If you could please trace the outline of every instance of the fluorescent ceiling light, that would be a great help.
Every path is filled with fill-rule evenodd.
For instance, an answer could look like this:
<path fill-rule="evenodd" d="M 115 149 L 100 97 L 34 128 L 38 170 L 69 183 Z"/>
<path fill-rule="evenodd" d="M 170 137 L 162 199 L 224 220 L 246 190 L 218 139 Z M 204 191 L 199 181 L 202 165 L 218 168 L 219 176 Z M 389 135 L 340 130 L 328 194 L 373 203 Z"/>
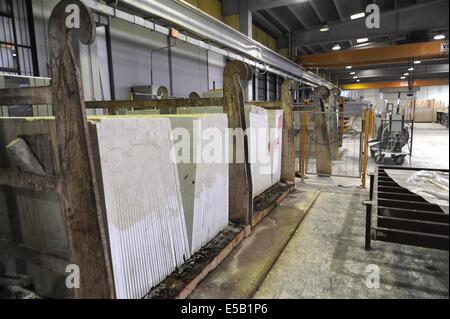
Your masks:
<path fill-rule="evenodd" d="M 359 77 L 357 76 L 353 76 L 353 79 L 357 79 Z"/>
<path fill-rule="evenodd" d="M 332 50 L 336 51 L 341 49 L 341 46 L 339 44 L 335 44 L 332 48 Z"/>
<path fill-rule="evenodd" d="M 326 32 L 330 30 L 329 26 L 326 24 L 324 24 L 320 29 L 321 32 Z"/>
<path fill-rule="evenodd" d="M 357 48 L 358 48 L 374 44 L 374 42 L 367 42 L 363 43 L 357 44 L 352 47 Z"/>
<path fill-rule="evenodd" d="M 370 39 L 366 38 L 359 38 L 358 40 L 357 38 L 357 43 L 363 43 L 368 41 Z"/>
<path fill-rule="evenodd" d="M 410 67 L 409 69 L 408 67 L 408 71 L 413 71 L 414 69 L 414 67 Z"/>
<path fill-rule="evenodd" d="M 351 69 L 353 67 L 351 66 L 346 66 L 346 69 Z"/>
<path fill-rule="evenodd" d="M 365 17 L 365 13 L 364 12 L 360 12 L 362 13 L 359 13 L 351 15 L 350 19 L 353 20 Z"/>
<path fill-rule="evenodd" d="M 420 60 L 416 60 L 415 62 L 414 60 L 414 64 L 419 64 L 422 62 Z"/>
<path fill-rule="evenodd" d="M 350 72 L 350 75 L 355 75 L 355 74 L 354 70 L 353 72 Z"/>
<path fill-rule="evenodd" d="M 407 78 L 404 76 L 403 76 L 399 78 L 403 80 Z"/>
<path fill-rule="evenodd" d="M 403 76 L 408 76 L 410 74 L 407 72 L 403 74 L 405 75 Z"/>
<path fill-rule="evenodd" d="M 360 79 L 357 79 L 357 82 L 360 82 Z"/>
<path fill-rule="evenodd" d="M 445 39 L 445 35 L 443 34 L 437 34 L 439 35 L 435 35 L 434 38 L 436 40 L 441 40 Z"/>

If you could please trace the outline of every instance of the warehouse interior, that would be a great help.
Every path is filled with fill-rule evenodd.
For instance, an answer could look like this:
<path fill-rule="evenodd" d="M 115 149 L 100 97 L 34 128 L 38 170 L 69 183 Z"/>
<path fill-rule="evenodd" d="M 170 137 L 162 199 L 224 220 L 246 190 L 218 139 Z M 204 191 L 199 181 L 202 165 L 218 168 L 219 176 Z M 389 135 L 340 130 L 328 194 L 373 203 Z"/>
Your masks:
<path fill-rule="evenodd" d="M 449 299 L 449 143 L 448 118 L 449 96 L 449 1 L 443 0 L 13 0 L 0 0 L 0 299 Z"/>

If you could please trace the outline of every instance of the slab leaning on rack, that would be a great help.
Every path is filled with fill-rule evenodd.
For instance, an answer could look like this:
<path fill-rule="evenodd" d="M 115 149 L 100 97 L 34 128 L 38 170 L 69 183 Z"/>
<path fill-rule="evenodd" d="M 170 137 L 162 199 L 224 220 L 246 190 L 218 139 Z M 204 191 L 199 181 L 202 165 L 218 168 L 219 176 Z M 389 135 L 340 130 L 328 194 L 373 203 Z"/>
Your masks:
<path fill-rule="evenodd" d="M 201 129 L 213 128 L 224 132 L 228 124 L 226 115 L 176 116 L 98 116 L 88 118 L 97 174 L 101 186 L 101 200 L 105 212 L 115 288 L 117 298 L 141 298 L 228 225 L 228 166 L 226 162 L 216 163 L 175 163 L 173 154 L 172 128 L 183 127 L 193 131 L 195 121 L 201 122 Z M 0 189 L 0 198 L 19 203 L 16 207 L 18 219 L 13 221 L 7 213 L 10 208 L 2 199 L 0 203 L 0 223 L 1 237 L 10 240 L 12 236 L 21 236 L 25 244 L 32 248 L 67 258 L 67 243 L 61 206 L 57 195 L 48 195 L 30 191 Z M 27 143 L 46 174 L 58 174 L 59 164 L 55 136 L 55 123 L 53 118 L 0 118 L 0 128 L 9 134 L 2 134 L 0 141 L 0 158 L 6 166 L 17 167 L 16 163 L 12 163 L 5 148 Z M 71 293 L 65 286 L 63 272 L 57 274 L 28 264 L 27 272 L 38 288 L 38 294 L 48 297 L 71 297 Z M 16 272 L 16 265 L 12 259 L 5 260 L 0 253 L 0 261 L 8 267 L 7 271 Z M 191 146 L 197 143 L 207 143 L 198 138 Z M 40 143 L 31 143 L 38 139 Z"/>

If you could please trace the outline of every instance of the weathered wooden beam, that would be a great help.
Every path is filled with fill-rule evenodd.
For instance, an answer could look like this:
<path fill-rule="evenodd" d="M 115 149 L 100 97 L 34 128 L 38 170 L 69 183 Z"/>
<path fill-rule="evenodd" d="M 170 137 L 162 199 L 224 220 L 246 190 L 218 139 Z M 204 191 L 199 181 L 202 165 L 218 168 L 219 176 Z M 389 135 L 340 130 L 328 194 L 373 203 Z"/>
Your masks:
<path fill-rule="evenodd" d="M 14 89 L 0 89 L 0 105 L 8 106 L 11 105 L 49 104 L 53 103 L 52 96 L 51 86 L 43 86 L 41 87 L 13 88 Z"/>
<path fill-rule="evenodd" d="M 248 143 L 247 136 L 243 134 L 246 129 L 243 90 L 240 80 L 249 81 L 252 77 L 252 71 L 247 65 L 239 61 L 228 62 L 224 70 L 224 111 L 228 116 L 228 122 L 229 128 L 235 130 L 236 134 L 236 143 L 230 140 L 232 147 L 230 151 L 233 155 L 232 161 L 229 165 L 229 200 L 230 220 L 241 225 L 249 225 L 251 221 L 253 205 L 252 190 L 252 182 L 248 150 Z"/>
<path fill-rule="evenodd" d="M 53 103 L 56 113 L 56 132 L 61 165 L 61 174 L 64 180 L 61 199 L 65 217 L 70 259 L 71 263 L 78 265 L 80 269 L 80 288 L 74 290 L 75 298 L 115 298 L 112 272 L 104 220 L 96 175 L 91 142 L 86 115 L 83 90 L 79 66 L 72 47 L 75 40 L 87 45 L 93 44 L 95 37 L 95 22 L 88 8 L 80 0 L 61 0 L 52 11 L 49 21 L 49 46 L 52 83 Z M 70 6 L 79 8 L 80 28 L 69 28 L 65 22 L 71 11 L 66 9 Z"/>
<path fill-rule="evenodd" d="M 47 176 L 25 173 L 9 169 L 0 169 L 0 185 L 10 186 L 17 188 L 33 190 L 43 192 L 57 193 L 61 192 L 62 186 L 62 179 L 58 177 L 52 176 Z"/>
<path fill-rule="evenodd" d="M 267 109 L 281 109 L 282 107 L 282 101 L 280 100 L 278 101 L 249 101 L 245 102 L 245 105 L 251 106 L 252 105 L 260 107 Z"/>
<path fill-rule="evenodd" d="M 328 99 L 330 92 L 328 88 L 320 86 L 314 90 L 315 95 L 315 99 L 314 103 L 315 107 L 314 120 L 315 136 L 315 140 L 310 142 L 315 143 L 316 151 L 316 166 L 317 174 L 325 176 L 331 176 L 332 172 L 331 161 L 331 149 L 329 135 L 328 136 L 327 120 L 325 112 L 324 99 Z"/>
<path fill-rule="evenodd" d="M 282 134 L 283 138 L 282 145 L 281 174 L 281 181 L 295 183 L 295 160 L 296 156 L 295 152 L 294 131 L 294 127 L 293 104 L 290 89 L 299 89 L 299 86 L 297 82 L 291 79 L 287 79 L 282 84 L 282 97 L 283 121 L 283 130 Z"/>
<path fill-rule="evenodd" d="M 0 238 L 0 255 L 4 255 L 13 257 L 22 260 L 26 261 L 58 273 L 65 273 L 67 265 L 71 263 L 70 262 L 60 257 L 49 254 L 45 252 L 39 251 L 22 244 L 19 244 Z"/>
<path fill-rule="evenodd" d="M 159 109 L 183 107 L 203 107 L 208 106 L 223 105 L 223 98 L 200 98 L 198 99 L 188 98 L 186 99 L 165 99 L 145 101 L 135 100 L 107 101 L 93 101 L 85 102 L 85 106 L 90 109 L 95 108 L 104 108 L 109 110 L 124 109 L 138 109 L 159 108 Z"/>

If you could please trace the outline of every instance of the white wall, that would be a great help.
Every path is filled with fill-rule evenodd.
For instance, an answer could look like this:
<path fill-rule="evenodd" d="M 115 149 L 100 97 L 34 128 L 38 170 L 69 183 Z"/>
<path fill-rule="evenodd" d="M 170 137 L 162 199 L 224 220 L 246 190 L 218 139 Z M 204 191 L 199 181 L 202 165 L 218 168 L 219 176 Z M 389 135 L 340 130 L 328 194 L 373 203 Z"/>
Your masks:
<path fill-rule="evenodd" d="M 110 19 L 110 26 L 112 57 L 115 91 L 116 99 L 128 99 L 131 86 L 143 86 L 151 84 L 151 68 L 150 58 L 152 50 L 167 46 L 167 37 L 161 34 L 124 21 L 119 19 Z M 186 97 L 194 91 L 200 94 L 213 88 L 213 80 L 219 90 L 223 84 L 223 70 L 225 66 L 224 56 L 179 41 L 172 49 L 172 75 L 173 95 L 179 97 Z M 111 95 L 107 87 L 109 83 L 107 66 L 106 42 L 104 33 L 98 34 L 100 42 L 95 44 L 90 48 L 81 45 L 80 54 L 81 66 L 84 87 L 87 99 L 109 99 Z M 59 0 L 32 0 L 37 44 L 37 51 L 40 76 L 50 76 L 47 45 L 48 39 L 48 20 L 52 10 Z M 170 74 L 168 49 L 153 53 L 153 81 L 155 88 L 163 85 L 170 89 Z M 88 55 L 95 55 L 97 58 L 92 58 Z M 102 84 L 90 81 L 100 82 L 100 76 Z"/>
<path fill-rule="evenodd" d="M 449 85 L 445 85 L 443 86 L 437 86 L 421 87 L 420 90 L 417 95 L 417 99 L 433 99 L 444 102 L 448 107 L 449 103 Z"/>
<path fill-rule="evenodd" d="M 384 100 L 393 96 L 397 99 L 396 94 L 396 89 L 378 90 L 380 89 L 368 89 L 366 90 L 351 90 L 342 92 L 342 96 L 350 98 L 357 100 L 361 99 L 370 101 L 379 111 L 383 105 L 384 107 Z M 435 99 L 444 102 L 448 107 L 449 101 L 449 85 L 442 86 L 438 86 L 420 87 L 417 93 L 416 98 L 422 100 L 431 99 Z M 402 94 L 402 98 L 403 98 L 405 94 Z M 384 93 L 381 91 L 386 91 Z"/>

